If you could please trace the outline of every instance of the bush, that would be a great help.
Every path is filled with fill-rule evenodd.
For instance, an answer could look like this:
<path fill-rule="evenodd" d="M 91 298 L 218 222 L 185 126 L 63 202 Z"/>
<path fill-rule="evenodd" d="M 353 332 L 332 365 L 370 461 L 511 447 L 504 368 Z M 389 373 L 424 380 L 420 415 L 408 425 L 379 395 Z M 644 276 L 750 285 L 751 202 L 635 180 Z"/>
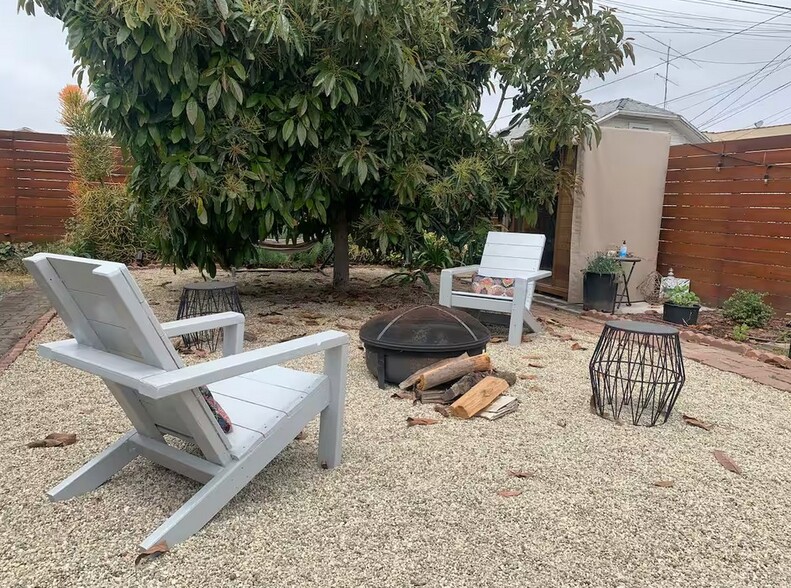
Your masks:
<path fill-rule="evenodd" d="M 39 252 L 45 252 L 72 255 L 75 253 L 63 242 L 57 242 L 42 244 L 36 244 L 28 242 L 15 243 L 9 242 L 2 242 L 0 245 L 0 271 L 12 273 L 27 273 L 22 260 Z"/>
<path fill-rule="evenodd" d="M 745 341 L 748 337 L 749 331 L 749 327 L 745 323 L 740 325 L 735 325 L 732 332 L 732 337 L 735 341 L 740 342 Z"/>
<path fill-rule="evenodd" d="M 673 287 L 667 291 L 668 297 L 667 301 L 672 304 L 684 307 L 691 307 L 700 306 L 700 299 L 694 292 L 690 291 L 687 285 Z"/>
<path fill-rule="evenodd" d="M 761 328 L 767 325 L 771 319 L 774 313 L 773 309 L 768 304 L 764 302 L 765 293 L 760 293 L 748 290 L 737 290 L 730 298 L 723 303 L 723 315 L 728 319 L 740 325 L 746 325 L 753 328 Z"/>
<path fill-rule="evenodd" d="M 585 272 L 589 273 L 604 274 L 621 274 L 621 269 L 620 264 L 616 258 L 607 255 L 600 252 L 588 259 L 588 261 Z"/>

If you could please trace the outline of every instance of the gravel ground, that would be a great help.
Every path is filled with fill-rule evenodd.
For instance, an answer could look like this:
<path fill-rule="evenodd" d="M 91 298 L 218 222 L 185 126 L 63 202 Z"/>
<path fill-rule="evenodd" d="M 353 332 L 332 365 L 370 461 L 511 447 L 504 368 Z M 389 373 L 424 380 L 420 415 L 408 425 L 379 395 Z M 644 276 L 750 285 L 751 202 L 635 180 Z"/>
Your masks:
<path fill-rule="evenodd" d="M 134 566 L 136 544 L 196 491 L 198 485 L 139 458 L 96 492 L 62 503 L 49 503 L 43 493 L 128 429 L 124 416 L 97 379 L 37 358 L 34 344 L 66 337 L 63 325 L 56 319 L 0 378 L 0 578 L 0 586 L 80 587 L 93 586 L 277 586 L 390 587 L 641 586 L 786 586 L 791 584 L 791 455 L 790 395 L 688 361 L 688 383 L 668 424 L 651 429 L 620 426 L 591 414 L 586 366 L 594 341 L 589 335 L 567 331 L 589 350 L 571 351 L 571 342 L 546 334 L 514 350 L 503 344 L 489 346 L 496 367 L 538 377 L 520 380 L 511 392 L 523 401 L 519 411 L 496 422 L 443 420 L 435 426 L 405 428 L 407 416 L 442 417 L 378 389 L 365 367 L 355 334 L 366 317 L 421 297 L 410 290 L 376 288 L 369 284 L 383 271 L 359 269 L 350 299 L 339 300 L 319 273 L 238 275 L 254 347 L 298 334 L 339 327 L 352 335 L 343 466 L 327 472 L 316 467 L 317 427 L 313 422 L 304 441 L 295 441 L 204 529 L 163 557 Z M 161 320 L 174 318 L 181 285 L 196 278 L 195 274 L 146 269 L 135 274 Z M 61 449 L 26 449 L 25 443 L 54 431 L 77 432 L 78 444 Z M 725 471 L 712 456 L 713 449 L 725 450 L 744 470 L 741 476 Z M 711 433 L 681 423 L 682 412 L 716 424 Z M 294 363 L 306 369 L 319 369 L 320 357 Z M 509 478 L 508 470 L 535 471 L 532 478 Z M 653 486 L 657 480 L 674 480 L 671 489 Z M 517 497 L 498 496 L 501 490 L 522 491 Z"/>

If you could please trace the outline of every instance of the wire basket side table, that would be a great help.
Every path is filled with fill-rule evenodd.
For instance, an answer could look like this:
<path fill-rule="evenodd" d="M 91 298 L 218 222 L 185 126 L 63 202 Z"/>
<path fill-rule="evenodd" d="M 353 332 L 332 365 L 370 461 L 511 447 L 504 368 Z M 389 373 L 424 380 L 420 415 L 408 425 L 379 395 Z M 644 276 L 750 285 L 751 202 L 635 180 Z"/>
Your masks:
<path fill-rule="evenodd" d="M 228 311 L 243 313 L 239 292 L 236 284 L 229 282 L 210 281 L 184 285 L 180 299 L 177 320 L 190 318 Z M 186 334 L 182 336 L 183 345 L 188 348 L 207 349 L 211 352 L 215 352 L 222 338 L 222 329 L 213 329 L 190 334 Z"/>
<path fill-rule="evenodd" d="M 668 419 L 685 381 L 685 374 L 678 330 L 664 325 L 633 321 L 611 321 L 606 323 L 589 364 L 590 377 L 596 409 L 599 415 L 619 420 L 624 407 L 628 405 L 633 425 L 654 426 L 661 416 L 664 423 Z"/>

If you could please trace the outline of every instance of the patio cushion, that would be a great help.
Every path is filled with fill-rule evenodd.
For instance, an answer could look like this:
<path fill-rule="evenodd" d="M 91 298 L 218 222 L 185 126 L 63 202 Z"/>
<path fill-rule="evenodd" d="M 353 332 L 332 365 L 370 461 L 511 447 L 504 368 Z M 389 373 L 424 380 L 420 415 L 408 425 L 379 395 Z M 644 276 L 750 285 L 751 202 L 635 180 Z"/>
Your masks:
<path fill-rule="evenodd" d="M 513 297 L 514 293 L 513 291 L 514 279 L 510 278 L 494 278 L 482 276 L 475 273 L 472 278 L 472 289 L 474 293 L 496 296 Z"/>
<path fill-rule="evenodd" d="M 223 432 L 228 433 L 231 431 L 232 425 L 229 416 L 223 409 L 213 396 L 209 389 L 202 385 L 200 388 L 201 393 Z"/>

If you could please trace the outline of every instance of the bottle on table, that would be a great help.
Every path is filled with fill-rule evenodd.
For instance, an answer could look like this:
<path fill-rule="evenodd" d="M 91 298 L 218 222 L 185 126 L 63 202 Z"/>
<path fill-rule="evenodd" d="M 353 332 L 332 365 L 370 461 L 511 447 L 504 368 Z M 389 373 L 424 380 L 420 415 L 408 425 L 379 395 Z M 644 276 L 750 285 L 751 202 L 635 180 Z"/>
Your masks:
<path fill-rule="evenodd" d="M 618 254 L 619 257 L 623 258 L 627 257 L 628 250 L 627 247 L 626 241 L 625 239 L 620 247 Z"/>

